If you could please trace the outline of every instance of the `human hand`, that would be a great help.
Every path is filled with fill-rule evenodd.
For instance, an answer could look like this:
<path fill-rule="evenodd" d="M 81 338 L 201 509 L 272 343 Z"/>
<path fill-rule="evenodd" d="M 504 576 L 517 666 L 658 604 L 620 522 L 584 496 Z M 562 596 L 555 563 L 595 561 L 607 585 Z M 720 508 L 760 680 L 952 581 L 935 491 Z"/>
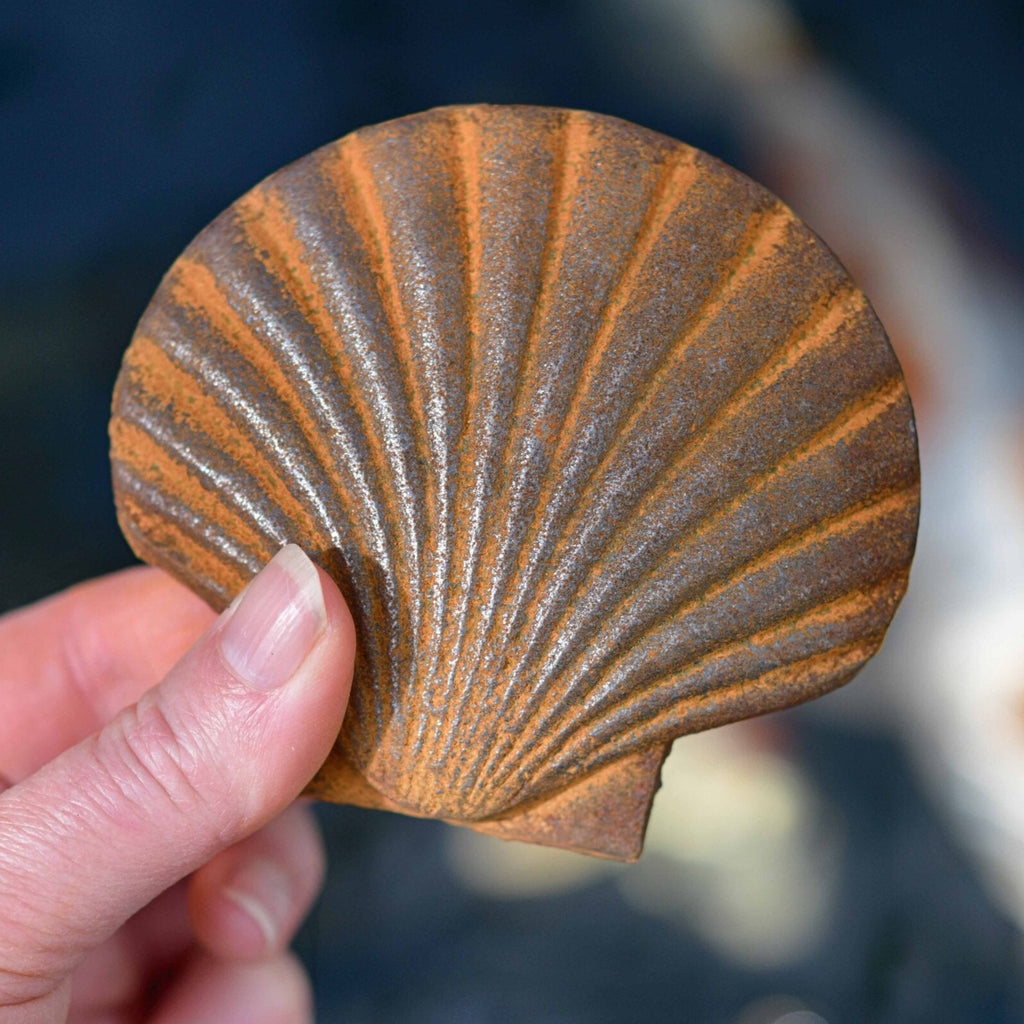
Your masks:
<path fill-rule="evenodd" d="M 162 572 L 140 567 L 83 585 L 0 619 L 0 779 L 0 847 L 0 1024 L 125 1024 L 144 1021 L 148 1024 L 304 1024 L 312 1018 L 308 981 L 286 947 L 323 881 L 323 851 L 308 808 L 290 805 L 324 759 L 337 735 L 348 698 L 355 642 L 352 619 L 335 584 L 294 546 L 287 546 L 220 617 Z"/>

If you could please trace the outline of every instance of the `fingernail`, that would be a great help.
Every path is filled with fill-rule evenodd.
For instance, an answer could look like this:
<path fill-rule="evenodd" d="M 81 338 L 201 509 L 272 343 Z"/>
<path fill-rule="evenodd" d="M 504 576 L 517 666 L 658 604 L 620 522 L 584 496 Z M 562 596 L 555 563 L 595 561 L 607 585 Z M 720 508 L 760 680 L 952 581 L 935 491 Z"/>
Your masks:
<path fill-rule="evenodd" d="M 271 690 L 285 683 L 295 673 L 314 645 L 326 622 L 326 613 L 319 576 L 314 565 L 298 546 L 290 544 L 284 547 L 250 583 L 230 610 L 219 638 L 222 656 L 235 675 L 256 690 Z"/>
<path fill-rule="evenodd" d="M 286 922 L 292 908 L 292 882 L 286 872 L 273 860 L 259 859 L 247 863 L 228 883 L 222 891 L 224 896 L 244 912 L 255 924 L 264 939 L 264 953 L 276 951 Z"/>

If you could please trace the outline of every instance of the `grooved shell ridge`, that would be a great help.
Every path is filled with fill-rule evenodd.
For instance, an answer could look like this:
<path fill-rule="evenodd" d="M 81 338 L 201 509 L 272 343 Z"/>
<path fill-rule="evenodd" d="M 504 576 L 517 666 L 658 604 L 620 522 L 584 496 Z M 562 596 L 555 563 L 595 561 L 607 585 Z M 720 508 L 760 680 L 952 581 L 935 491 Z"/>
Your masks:
<path fill-rule="evenodd" d="M 440 109 L 357 131 L 268 177 L 214 221 L 172 266 L 138 326 L 116 386 L 110 435 L 118 519 L 134 550 L 222 608 L 286 541 L 298 543 L 338 581 L 355 615 L 360 642 L 351 705 L 335 750 L 311 787 L 324 797 L 467 824 L 480 830 L 627 859 L 638 856 L 663 757 L 675 736 L 811 699 L 847 681 L 877 648 L 906 586 L 918 515 L 918 461 L 912 411 L 899 365 L 870 306 L 832 254 L 778 199 L 731 168 L 684 144 L 613 118 L 552 108 L 471 106 Z"/>

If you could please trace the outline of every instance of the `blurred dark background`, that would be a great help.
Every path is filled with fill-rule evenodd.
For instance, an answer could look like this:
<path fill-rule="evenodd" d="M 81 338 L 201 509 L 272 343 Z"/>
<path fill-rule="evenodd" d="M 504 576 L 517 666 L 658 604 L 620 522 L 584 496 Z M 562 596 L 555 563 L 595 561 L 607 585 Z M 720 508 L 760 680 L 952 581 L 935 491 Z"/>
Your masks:
<path fill-rule="evenodd" d="M 708 23 L 715 0 L 598 0 L 298 2 L 211 0 L 204 5 L 98 2 L 6 4 L 0 10 L 0 610 L 133 561 L 116 527 L 109 484 L 106 421 L 119 359 L 160 276 L 195 233 L 236 197 L 276 168 L 362 125 L 451 102 L 515 102 L 586 108 L 627 118 L 706 149 L 770 184 L 801 212 L 799 189 L 788 195 L 767 125 L 750 132 L 751 62 L 781 61 L 783 78 L 812 61 L 878 116 L 883 150 L 894 137 L 921 156 L 924 179 L 966 242 L 1012 278 L 1024 253 L 1024 5 L 1014 0 L 885 3 L 879 0 L 730 1 L 731 21 Z M 973 861 L 914 772 L 898 728 L 865 728 L 844 716 L 799 711 L 781 717 L 770 742 L 814 794 L 800 805 L 796 858 L 828 833 L 826 899 L 811 938 L 785 956 L 739 952 L 685 907 L 675 917 L 650 913 L 615 873 L 568 879 L 562 888 L 506 890 L 480 882 L 466 858 L 491 856 L 485 846 L 454 850 L 446 827 L 345 808 L 324 809 L 333 863 L 328 893 L 300 940 L 325 1022 L 670 1021 L 811 1024 L 853 1021 L 1024 1021 L 1024 967 L 1014 912 L 990 896 Z M 729 57 L 746 24 L 764 35 Z M 779 45 L 757 42 L 784 30 Z M 775 911 L 754 901 L 751 914 Z M 926 348 L 907 357 L 926 363 Z"/>

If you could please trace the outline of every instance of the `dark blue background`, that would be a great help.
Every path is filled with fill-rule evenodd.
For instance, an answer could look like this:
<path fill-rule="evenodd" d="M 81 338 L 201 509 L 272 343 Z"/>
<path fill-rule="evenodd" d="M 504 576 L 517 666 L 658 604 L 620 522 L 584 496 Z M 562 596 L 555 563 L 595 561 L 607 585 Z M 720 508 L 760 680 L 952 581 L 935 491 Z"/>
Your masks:
<path fill-rule="evenodd" d="M 385 0 L 369 3 L 210 1 L 201 5 L 122 2 L 6 4 L 0 14 L 0 609 L 131 561 L 114 521 L 108 476 L 106 428 L 110 390 L 133 326 L 164 270 L 203 224 L 265 174 L 358 126 L 444 103 L 478 101 L 539 103 L 592 109 L 625 117 L 684 139 L 743 167 L 746 158 L 728 122 L 713 107 L 678 104 L 651 86 L 643 60 L 629 59 L 586 1 L 477 2 Z M 990 904 L 922 799 L 895 745 L 829 729 L 797 714 L 794 726 L 801 755 L 851 828 L 840 912 L 819 953 L 790 970 L 759 975 L 718 960 L 691 936 L 628 909 L 609 882 L 558 898 L 499 905 L 461 891 L 440 857 L 442 827 L 349 809 L 324 811 L 332 842 L 332 885 L 301 946 L 315 974 L 324 1021 L 727 1021 L 754 997 L 775 991 L 793 992 L 836 1021 L 1008 1021 L 1024 1019 L 1024 988 L 1015 932 Z M 953 180 L 963 181 L 980 224 L 1015 258 L 1023 253 L 1024 4 L 802 0 L 796 5 L 819 50 L 938 156 Z"/>

